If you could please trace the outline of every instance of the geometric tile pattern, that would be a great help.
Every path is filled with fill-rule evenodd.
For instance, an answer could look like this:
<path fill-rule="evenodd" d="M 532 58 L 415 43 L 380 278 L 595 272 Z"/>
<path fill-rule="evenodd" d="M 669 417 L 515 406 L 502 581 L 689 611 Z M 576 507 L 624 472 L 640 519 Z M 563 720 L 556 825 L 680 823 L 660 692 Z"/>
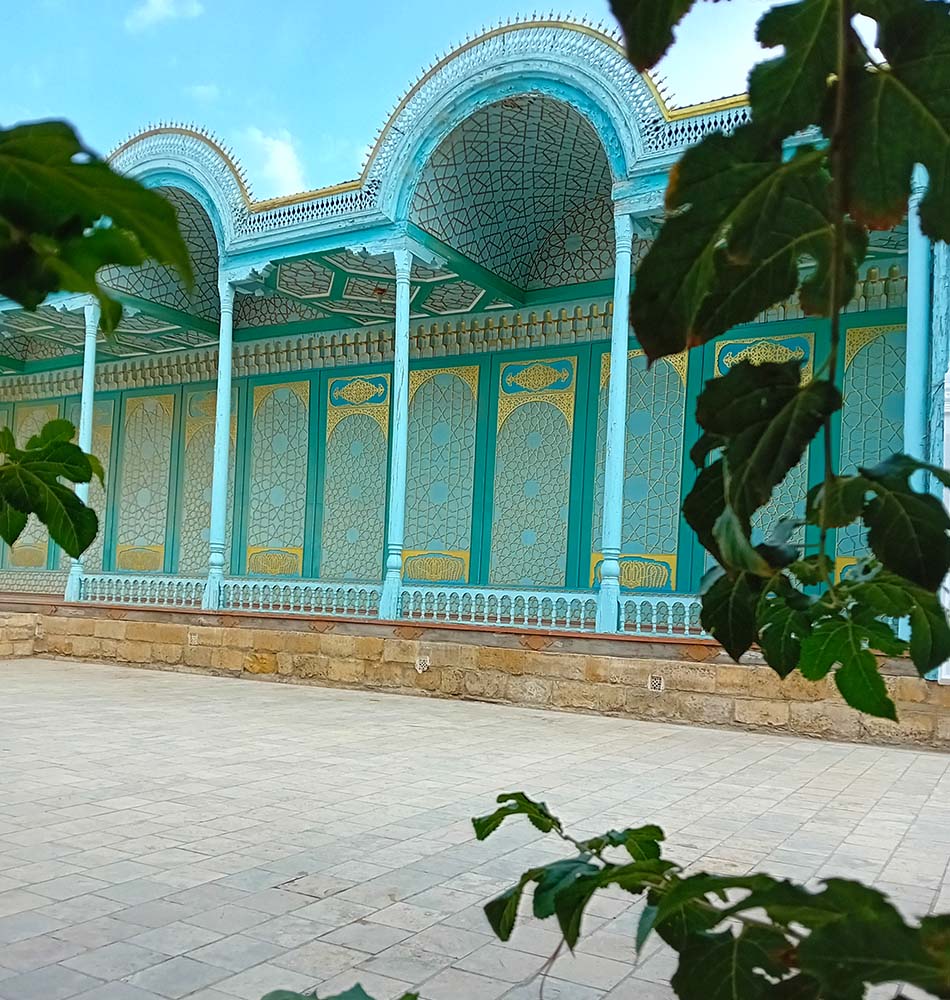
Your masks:
<path fill-rule="evenodd" d="M 903 327 L 874 327 L 849 330 L 846 336 L 845 374 L 843 388 L 844 403 L 841 416 L 841 456 L 839 464 L 844 474 L 852 474 L 860 465 L 872 466 L 889 455 L 902 451 L 903 441 L 905 349 L 906 334 Z M 837 552 L 839 558 L 859 558 L 866 553 L 865 533 L 861 525 L 851 525 L 838 531 Z"/>
<path fill-rule="evenodd" d="M 413 551 L 439 553 L 469 552 L 471 545 L 477 412 L 477 402 L 469 376 L 477 376 L 477 368 L 447 369 L 431 374 L 418 370 L 409 377 L 416 382 L 415 391 L 410 390 L 405 549 Z M 415 560 L 413 565 L 424 566 L 421 560 Z"/>
<path fill-rule="evenodd" d="M 279 265 L 277 272 L 277 289 L 300 298 L 308 299 L 325 297 L 329 293 L 333 278 L 333 272 L 311 260 L 303 260 Z"/>
<path fill-rule="evenodd" d="M 647 370 L 646 360 L 641 351 L 633 351 L 628 359 L 624 481 L 621 552 L 651 555 L 676 553 L 679 522 L 679 504 L 682 470 L 682 447 L 686 406 L 686 386 L 675 365 L 665 362 Z M 609 354 L 604 354 L 602 360 L 593 515 L 593 553 L 602 552 L 602 531 L 609 362 Z"/>
<path fill-rule="evenodd" d="M 600 195 L 576 208 L 554 225 L 538 246 L 530 265 L 526 288 L 530 290 L 555 287 L 612 278 L 614 269 L 614 237 L 613 208 L 609 195 Z"/>
<path fill-rule="evenodd" d="M 169 506 L 169 476 L 172 460 L 171 451 L 175 414 L 175 398 L 172 394 L 151 396 L 133 396 L 126 398 L 122 434 L 119 490 L 117 496 L 118 513 L 115 564 L 119 570 L 161 572 L 164 564 L 166 523 Z"/>
<path fill-rule="evenodd" d="M 247 506 L 248 572 L 275 575 L 300 575 L 307 496 L 309 409 L 309 384 L 302 382 L 256 386 L 254 390 Z"/>
<path fill-rule="evenodd" d="M 458 281 L 436 286 L 424 300 L 422 307 L 429 312 L 445 315 L 470 311 L 476 307 L 484 295 L 485 291 L 471 282 L 463 281 Z"/>
<path fill-rule="evenodd" d="M 374 582 L 381 578 L 387 483 L 388 457 L 387 439 L 378 420 L 363 407 L 353 406 L 351 415 L 346 415 L 335 424 L 326 443 L 322 534 L 320 552 L 320 578 L 324 580 L 351 579 Z"/>
<path fill-rule="evenodd" d="M 563 406 L 573 409 L 573 383 L 565 392 L 524 392 L 526 401 L 509 412 L 498 430 L 495 455 L 494 500 L 491 545 L 490 582 L 499 586 L 564 586 L 566 571 L 566 549 L 571 476 L 572 426 Z M 502 415 L 501 402 L 513 403 L 505 398 L 505 375 L 500 380 L 499 421 Z M 530 376 L 543 366 L 528 366 L 514 378 Z M 574 360 L 564 360 L 563 364 L 573 380 Z M 564 393 L 564 401 L 554 398 Z"/>
<path fill-rule="evenodd" d="M 431 155 L 417 186 L 410 217 L 417 225 L 489 270 L 525 289 L 530 282 L 538 250 L 556 227 L 585 207 L 611 195 L 611 172 L 601 143 L 589 121 L 564 103 L 534 94 L 507 99 L 479 110 L 455 128 Z M 575 235 L 574 227 L 562 237 L 562 242 Z"/>
<path fill-rule="evenodd" d="M 273 293 L 262 296 L 238 293 L 236 297 L 234 317 L 235 329 L 275 326 L 297 322 L 324 318 L 327 314 L 319 309 L 284 295 Z"/>

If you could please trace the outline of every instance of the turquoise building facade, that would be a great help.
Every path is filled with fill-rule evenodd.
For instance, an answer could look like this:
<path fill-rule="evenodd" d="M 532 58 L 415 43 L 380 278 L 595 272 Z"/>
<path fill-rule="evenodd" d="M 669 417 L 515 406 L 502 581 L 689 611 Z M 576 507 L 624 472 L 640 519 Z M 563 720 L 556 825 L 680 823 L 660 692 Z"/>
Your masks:
<path fill-rule="evenodd" d="M 403 98 L 382 130 L 360 179 L 328 189 L 255 202 L 238 164 L 212 137 L 194 127 L 160 126 L 137 134 L 111 154 L 114 167 L 161 191 L 174 204 L 193 258 L 197 284 L 189 292 L 168 267 L 114 268 L 102 278 L 126 307 L 119 333 L 107 340 L 97 334 L 98 307 L 80 297 L 62 297 L 32 313 L 0 302 L 0 419 L 22 440 L 52 417 L 67 416 L 107 469 L 105 490 L 93 483 L 88 498 L 101 517 L 101 534 L 79 563 L 62 556 L 37 523 L 0 556 L 0 590 L 64 595 L 65 600 L 665 635 L 701 634 L 696 596 L 706 558 L 678 512 L 694 475 L 687 456 L 696 434 L 692 412 L 700 387 L 740 360 L 802 359 L 807 373 L 828 349 L 829 326 L 789 301 L 700 349 L 647 368 L 626 314 L 631 277 L 657 229 L 668 172 L 686 147 L 711 131 L 736 127 L 748 114 L 742 97 L 672 109 L 654 84 L 628 66 L 618 39 L 591 25 L 553 18 L 504 25 L 470 41 L 434 65 Z M 845 402 L 834 429 L 843 468 L 900 450 L 942 461 L 948 306 L 948 253 L 919 234 L 913 200 L 908 224 L 875 236 L 845 318 L 845 347 L 840 360 Z M 789 515 L 821 470 L 817 451 L 802 462 L 761 522 Z M 840 571 L 860 558 L 863 540 L 846 529 L 834 541 Z"/>

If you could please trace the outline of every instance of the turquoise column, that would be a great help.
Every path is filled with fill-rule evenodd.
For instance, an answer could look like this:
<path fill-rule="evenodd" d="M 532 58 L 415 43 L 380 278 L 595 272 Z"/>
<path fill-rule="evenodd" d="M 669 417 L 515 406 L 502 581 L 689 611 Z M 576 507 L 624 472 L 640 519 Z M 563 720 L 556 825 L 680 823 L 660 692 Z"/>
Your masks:
<path fill-rule="evenodd" d="M 392 394 L 391 441 L 389 461 L 389 501 L 386 540 L 385 572 L 379 610 L 379 618 L 393 620 L 400 616 L 400 597 L 405 518 L 408 434 L 409 353 L 410 285 L 412 254 L 408 248 L 397 247 L 394 251 L 396 280 L 396 300 Z"/>
<path fill-rule="evenodd" d="M 919 165 L 914 169 L 908 213 L 908 270 L 906 352 L 903 447 L 905 452 L 913 457 L 924 460 L 928 458 L 928 432 L 931 354 L 931 288 L 932 248 L 930 240 L 921 230 L 919 216 L 919 205 L 927 186 L 927 172 Z M 917 485 L 922 487 L 924 477 L 919 473 L 916 478 L 921 480 Z"/>
<path fill-rule="evenodd" d="M 222 275 L 219 279 L 220 315 L 215 421 L 211 499 L 211 518 L 209 538 L 209 570 L 202 603 L 204 610 L 220 609 L 224 576 L 230 442 L 233 327 L 234 285 Z"/>
<path fill-rule="evenodd" d="M 620 575 L 619 559 L 621 546 L 625 457 L 630 280 L 633 230 L 632 217 L 627 212 L 615 211 L 615 268 L 608 393 L 602 552 L 596 622 L 597 632 L 617 632 L 619 627 Z"/>
<path fill-rule="evenodd" d="M 78 446 L 88 454 L 92 447 L 94 404 L 96 344 L 101 311 L 100 303 L 94 299 L 84 304 L 84 346 L 79 425 L 77 439 Z M 80 601 L 83 570 L 83 558 L 72 559 L 65 591 L 65 601 Z M 76 484 L 76 494 L 84 503 L 88 503 L 89 491 L 89 483 Z"/>

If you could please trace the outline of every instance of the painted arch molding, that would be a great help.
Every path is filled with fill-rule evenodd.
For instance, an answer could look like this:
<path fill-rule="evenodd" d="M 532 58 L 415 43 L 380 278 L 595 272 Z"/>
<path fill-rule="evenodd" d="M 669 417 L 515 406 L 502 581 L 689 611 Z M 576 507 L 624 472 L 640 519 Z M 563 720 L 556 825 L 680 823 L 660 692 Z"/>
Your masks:
<path fill-rule="evenodd" d="M 747 118 L 745 99 L 740 96 L 690 108 L 671 109 L 652 80 L 629 66 L 618 36 L 584 22 L 553 18 L 505 24 L 473 38 L 434 64 L 400 101 L 379 134 L 360 178 L 333 187 L 256 202 L 244 171 L 231 152 L 201 127 L 164 124 L 148 129 L 124 142 L 109 157 L 115 168 L 153 187 L 180 187 L 204 208 L 214 229 L 224 266 L 247 251 L 325 236 L 346 234 L 409 220 L 419 179 L 434 151 L 465 121 L 489 106 L 525 95 L 539 95 L 569 106 L 591 128 L 602 146 L 613 185 L 637 175 L 666 169 L 685 148 L 712 130 L 733 127 Z"/>

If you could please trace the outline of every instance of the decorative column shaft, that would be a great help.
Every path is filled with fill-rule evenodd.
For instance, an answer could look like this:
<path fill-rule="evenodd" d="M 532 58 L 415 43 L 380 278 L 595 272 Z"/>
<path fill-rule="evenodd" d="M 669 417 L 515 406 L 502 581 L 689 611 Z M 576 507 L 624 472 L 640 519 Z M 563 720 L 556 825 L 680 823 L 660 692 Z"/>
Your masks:
<path fill-rule="evenodd" d="M 408 435 L 410 280 L 411 275 L 412 253 L 407 247 L 394 250 L 396 278 L 396 302 L 392 396 L 391 443 L 389 461 L 389 502 L 386 547 L 385 573 L 380 603 L 380 618 L 394 620 L 400 616 L 400 597 L 405 521 Z"/>
<path fill-rule="evenodd" d="M 100 303 L 94 299 L 84 305 L 84 346 L 79 425 L 77 439 L 78 446 L 86 453 L 91 452 L 93 432 L 96 344 L 101 311 Z M 81 584 L 83 572 L 83 558 L 72 559 L 64 597 L 68 601 L 79 601 L 81 596 Z M 84 503 L 88 503 L 89 491 L 89 483 L 76 484 L 76 494 Z"/>
<path fill-rule="evenodd" d="M 903 446 L 905 453 L 922 460 L 928 460 L 928 432 L 931 356 L 930 348 L 932 244 L 920 229 L 919 204 L 928 183 L 925 169 L 917 165 L 914 170 L 908 214 L 908 265 L 904 425 Z M 918 488 L 922 486 L 925 476 L 917 474 Z"/>
<path fill-rule="evenodd" d="M 211 519 L 209 537 L 209 570 L 202 603 L 203 609 L 212 610 L 220 609 L 226 558 L 227 490 L 229 476 L 233 326 L 234 286 L 223 275 L 219 280 L 220 318 L 211 499 Z"/>
<path fill-rule="evenodd" d="M 602 556 L 596 625 L 597 632 L 616 632 L 619 626 L 620 576 L 619 560 L 621 544 L 625 458 L 630 280 L 633 230 L 630 214 L 618 212 L 615 216 L 615 270 L 608 392 L 604 499 L 602 523 Z"/>

